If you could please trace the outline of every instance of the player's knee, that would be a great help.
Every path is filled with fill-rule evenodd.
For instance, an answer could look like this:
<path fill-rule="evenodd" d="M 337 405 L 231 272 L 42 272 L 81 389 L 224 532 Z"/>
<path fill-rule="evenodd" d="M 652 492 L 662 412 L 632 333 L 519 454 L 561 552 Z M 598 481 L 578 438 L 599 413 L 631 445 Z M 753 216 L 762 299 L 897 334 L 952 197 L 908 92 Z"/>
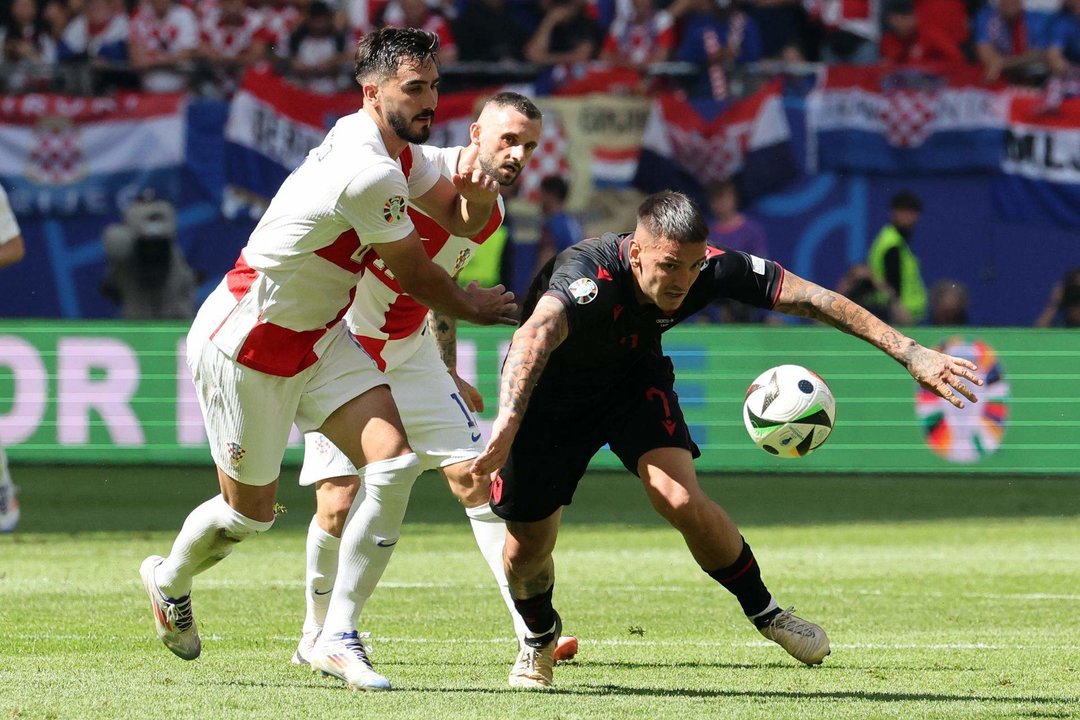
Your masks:
<path fill-rule="evenodd" d="M 662 488 L 650 488 L 649 497 L 655 509 L 670 523 L 676 527 L 680 528 L 692 523 L 696 514 L 696 504 L 692 495 L 684 488 L 672 483 Z"/>
<path fill-rule="evenodd" d="M 469 472 L 470 462 L 463 462 L 443 468 L 443 472 L 452 493 L 466 508 L 471 508 L 486 504 L 489 500 L 490 490 L 490 482 L 487 478 L 479 480 Z"/>

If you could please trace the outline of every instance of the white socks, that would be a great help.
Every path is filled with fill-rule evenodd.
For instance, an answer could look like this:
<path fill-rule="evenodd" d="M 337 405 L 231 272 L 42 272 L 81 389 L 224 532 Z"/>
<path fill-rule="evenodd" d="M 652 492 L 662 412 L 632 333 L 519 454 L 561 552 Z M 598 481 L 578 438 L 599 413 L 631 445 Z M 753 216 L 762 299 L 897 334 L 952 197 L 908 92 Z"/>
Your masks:
<path fill-rule="evenodd" d="M 307 561 L 305 581 L 306 613 L 303 630 L 305 633 L 320 629 L 324 623 L 338 569 L 338 555 L 341 539 L 326 532 L 318 525 L 317 518 L 313 517 L 309 526 L 306 545 L 306 557 Z"/>
<path fill-rule="evenodd" d="M 515 636 L 521 641 L 527 631 L 525 624 L 515 608 L 504 571 L 503 556 L 506 533 L 504 521 L 495 514 L 487 503 L 473 508 L 466 508 L 465 512 L 470 521 L 476 542 L 496 581 L 513 621 Z"/>
<path fill-rule="evenodd" d="M 245 517 L 228 505 L 220 493 L 197 507 L 190 513 L 175 540 L 170 555 L 156 568 L 155 579 L 160 589 L 168 598 L 175 599 L 182 598 L 190 593 L 193 577 L 211 567 L 228 555 L 236 544 L 248 537 L 266 531 L 273 525 L 273 521 L 261 522 Z"/>
<path fill-rule="evenodd" d="M 421 470 L 418 456 L 410 454 L 369 464 L 359 471 L 366 491 L 362 501 L 354 502 L 344 527 L 339 554 L 337 576 L 324 624 L 323 638 L 332 638 L 336 633 L 356 631 L 360 612 L 381 578 L 399 537 L 412 487 Z"/>

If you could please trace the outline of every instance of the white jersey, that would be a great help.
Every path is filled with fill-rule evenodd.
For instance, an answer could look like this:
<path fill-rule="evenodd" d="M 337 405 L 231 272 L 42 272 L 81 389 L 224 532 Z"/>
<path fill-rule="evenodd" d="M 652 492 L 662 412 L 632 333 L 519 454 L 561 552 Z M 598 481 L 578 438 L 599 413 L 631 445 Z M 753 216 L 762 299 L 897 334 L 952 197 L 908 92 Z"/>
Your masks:
<path fill-rule="evenodd" d="M 0 245 L 5 244 L 21 234 L 20 229 L 15 216 L 12 210 L 6 191 L 0 185 Z"/>
<path fill-rule="evenodd" d="M 373 252 L 364 259 L 365 268 L 358 285 L 356 299 L 345 317 L 350 330 L 372 358 L 380 370 L 389 371 L 405 362 L 421 347 L 428 308 L 402 292 L 400 285 L 378 257 Z M 407 210 L 432 261 L 454 276 L 467 264 L 476 248 L 501 227 L 506 212 L 500 196 L 489 222 L 473 239 L 454 236 L 412 205 Z M 422 153 L 444 177 L 450 178 L 456 171 L 461 147 L 441 148 L 421 146 Z"/>
<path fill-rule="evenodd" d="M 324 140 L 283 183 L 234 266 L 202 306 L 190 333 L 205 333 L 220 350 L 240 364 L 271 375 L 291 377 L 315 363 L 328 339 L 327 330 L 342 319 L 356 294 L 358 280 L 372 261 L 371 245 L 402 240 L 415 228 L 406 209 L 409 197 L 427 193 L 439 179 L 439 172 L 416 145 L 408 145 L 397 161 L 390 157 L 373 120 L 363 110 L 339 120 Z"/>

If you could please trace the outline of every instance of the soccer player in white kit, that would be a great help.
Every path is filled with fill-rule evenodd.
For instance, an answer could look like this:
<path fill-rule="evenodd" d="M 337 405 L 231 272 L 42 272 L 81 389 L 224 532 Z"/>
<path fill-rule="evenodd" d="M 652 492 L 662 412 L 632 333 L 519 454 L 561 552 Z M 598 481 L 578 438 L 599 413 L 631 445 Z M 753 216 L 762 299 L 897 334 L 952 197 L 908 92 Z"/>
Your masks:
<path fill-rule="evenodd" d="M 18 262 L 25 256 L 25 247 L 20 228 L 15 217 L 4 189 L 0 185 L 0 269 Z M 13 532 L 19 522 L 20 513 L 18 502 L 15 495 L 16 491 L 8 469 L 7 458 L 1 443 L 0 446 L 0 532 Z"/>
<path fill-rule="evenodd" d="M 280 187 L 236 264 L 202 306 L 187 337 L 187 354 L 222 492 L 191 511 L 166 558 L 149 556 L 140 569 L 159 637 L 173 653 L 190 661 L 202 652 L 190 598 L 193 577 L 225 558 L 237 543 L 272 527 L 279 469 L 293 422 L 303 431 L 319 430 L 336 444 L 361 471 L 377 505 L 380 487 L 408 484 L 420 473 L 420 461 L 410 448 L 386 379 L 340 321 L 353 300 L 358 277 L 378 260 L 410 294 L 441 311 L 484 324 L 503 322 L 517 309 L 503 288 L 461 290 L 447 273 L 430 260 L 405 208 L 410 200 L 457 235 L 475 235 L 489 220 L 498 199 L 498 183 L 476 168 L 446 180 L 414 144 L 428 139 L 438 97 L 437 37 L 414 29 L 384 29 L 365 36 L 356 49 L 356 77 L 364 96 L 363 109 L 342 119 Z M 381 533 L 376 519 L 354 513 L 345 524 L 337 576 L 343 590 L 334 594 L 325 627 L 340 676 L 351 682 L 373 671 L 354 632 L 359 611 L 354 594 L 366 561 L 365 546 Z"/>
<path fill-rule="evenodd" d="M 482 408 L 482 396 L 456 373 L 456 327 L 453 320 L 432 312 L 400 290 L 400 286 L 377 267 L 360 278 L 355 301 L 345 318 L 351 332 L 385 372 L 409 438 L 423 470 L 439 469 L 466 510 L 478 545 L 497 581 L 513 618 L 517 635 L 524 637 L 524 625 L 513 607 L 502 566 L 505 525 L 488 507 L 489 483 L 476 481 L 468 471 L 468 461 L 479 454 L 481 435 L 472 413 Z M 341 531 L 361 484 L 356 470 L 345 455 L 320 433 L 307 433 L 301 485 L 316 485 L 317 511 L 310 525 L 307 544 L 306 615 L 301 640 L 292 661 L 304 665 L 312 659 L 334 585 Z M 470 145 L 443 149 L 424 146 L 423 151 L 446 177 L 475 163 L 506 187 L 514 183 L 536 147 L 542 130 L 542 112 L 527 98 L 515 92 L 501 92 L 489 100 L 470 129 Z M 489 223 L 472 239 L 452 236 L 415 208 L 408 209 L 433 261 L 454 275 L 463 268 L 477 248 L 500 227 L 503 215 L 501 202 Z M 396 544 L 410 488 L 402 487 L 399 505 L 390 509 L 384 501 L 379 509 L 387 535 L 370 550 L 376 556 L 361 577 L 363 594 L 372 593 Z M 370 499 L 360 492 L 356 512 L 366 512 Z M 576 646 L 576 639 L 566 638 L 563 649 Z M 314 665 L 323 670 L 321 658 Z"/>

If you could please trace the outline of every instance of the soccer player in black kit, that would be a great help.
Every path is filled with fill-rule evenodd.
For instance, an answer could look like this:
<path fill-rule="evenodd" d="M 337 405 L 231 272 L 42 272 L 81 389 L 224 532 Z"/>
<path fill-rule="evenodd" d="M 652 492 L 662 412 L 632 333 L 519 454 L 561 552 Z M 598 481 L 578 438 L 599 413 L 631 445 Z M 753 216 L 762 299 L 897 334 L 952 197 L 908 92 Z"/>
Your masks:
<path fill-rule="evenodd" d="M 971 386 L 982 384 L 970 362 L 925 348 L 840 295 L 798 277 L 767 259 L 708 247 L 706 221 L 685 195 L 666 190 L 648 197 L 639 208 L 637 226 L 631 235 L 608 234 L 576 244 L 553 259 L 537 276 L 525 301 L 522 325 L 516 330 L 502 373 L 499 411 L 488 446 L 471 468 L 478 476 L 498 471 L 491 486 L 491 507 L 508 522 L 504 561 L 512 595 L 530 632 L 508 678 L 513 687 L 551 687 L 553 655 L 562 623 L 552 604 L 554 569 L 552 557 L 563 506 L 568 505 L 590 459 L 605 443 L 639 479 L 655 509 L 679 531 L 700 567 L 733 594 L 759 632 L 805 664 L 819 664 L 830 651 L 823 629 L 780 608 L 765 586 L 754 555 L 728 514 L 700 489 L 692 460 L 700 454 L 686 426 L 675 391 L 673 366 L 662 350 L 660 334 L 718 298 L 731 298 L 760 307 L 823 321 L 870 343 L 898 361 L 920 384 L 962 408 L 962 396 L 976 402 Z"/>

